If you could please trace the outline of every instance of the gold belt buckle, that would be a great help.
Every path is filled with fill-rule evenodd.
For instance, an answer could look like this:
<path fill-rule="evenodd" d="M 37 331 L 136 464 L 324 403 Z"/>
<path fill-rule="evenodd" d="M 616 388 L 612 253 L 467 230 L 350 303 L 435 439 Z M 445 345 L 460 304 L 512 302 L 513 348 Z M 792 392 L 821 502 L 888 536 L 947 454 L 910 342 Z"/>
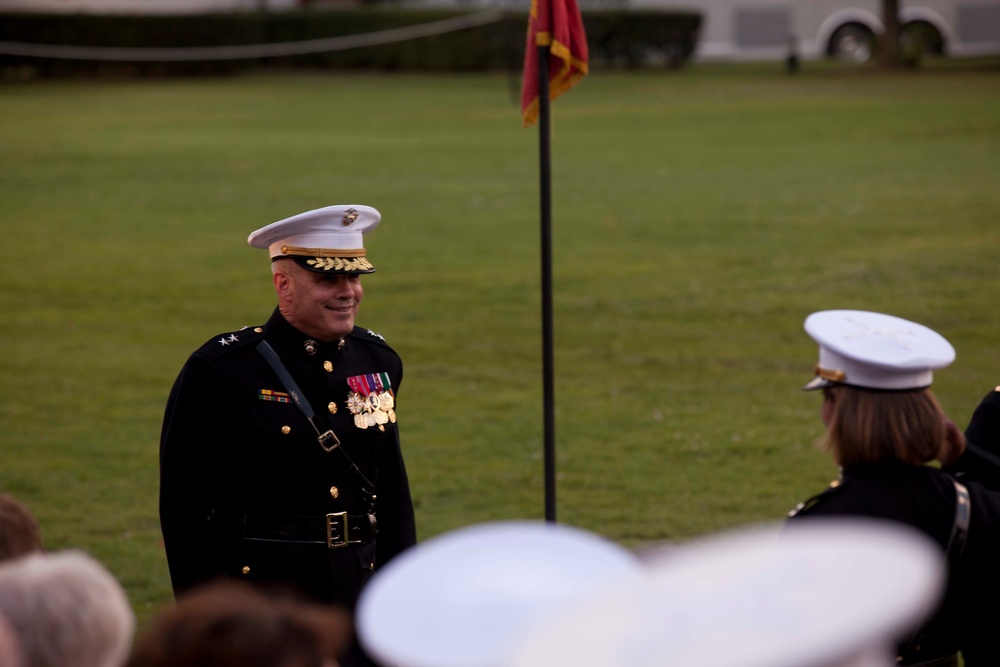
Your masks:
<path fill-rule="evenodd" d="M 348 525 L 347 512 L 331 513 L 326 515 L 327 535 L 327 546 L 331 549 L 344 547 L 348 545 Z M 334 542 L 333 533 L 333 526 L 338 523 L 340 527 L 340 539 Z"/>

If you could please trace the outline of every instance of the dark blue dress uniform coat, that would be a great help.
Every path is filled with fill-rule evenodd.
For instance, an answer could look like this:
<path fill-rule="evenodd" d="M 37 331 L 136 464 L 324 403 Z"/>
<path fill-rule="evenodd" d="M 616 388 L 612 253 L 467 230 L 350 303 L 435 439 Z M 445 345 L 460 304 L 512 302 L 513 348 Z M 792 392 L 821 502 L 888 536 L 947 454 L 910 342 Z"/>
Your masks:
<path fill-rule="evenodd" d="M 352 390 L 348 379 L 379 373 L 396 395 L 402 380 L 402 361 L 378 334 L 357 327 L 340 342 L 320 343 L 294 328 L 276 310 L 266 325 L 218 335 L 191 355 L 174 384 L 166 409 L 161 439 L 160 517 L 172 584 L 176 595 L 209 579 L 225 576 L 285 587 L 314 600 L 351 606 L 373 570 L 416 542 L 413 509 L 395 421 L 361 430 L 346 403 Z M 325 516 L 339 512 L 365 517 L 371 504 L 338 451 L 323 451 L 315 431 L 257 348 L 262 338 L 271 345 L 315 411 L 317 428 L 336 432 L 344 451 L 376 489 L 377 538 L 369 543 L 330 549 L 325 541 Z M 295 534 L 284 535 L 278 526 L 287 519 L 299 522 Z M 268 527 L 256 533 L 255 525 Z"/>
<path fill-rule="evenodd" d="M 969 492 L 971 513 L 966 544 L 955 572 L 951 572 L 945 599 L 935 615 L 927 623 L 917 656 L 928 657 L 962 652 L 967 667 L 994 667 L 1000 664 L 1000 643 L 996 636 L 1000 621 L 1000 552 L 1000 503 L 999 468 L 988 450 L 1000 443 L 1000 419 L 987 420 L 1000 413 L 1000 393 L 992 392 L 978 408 L 966 432 L 969 444 L 965 454 L 946 470 L 896 463 L 845 468 L 830 489 L 804 503 L 792 513 L 791 521 L 811 520 L 817 517 L 858 516 L 891 520 L 912 526 L 935 540 L 944 551 L 947 547 L 954 525 L 957 497 L 953 479 L 961 482 Z"/>

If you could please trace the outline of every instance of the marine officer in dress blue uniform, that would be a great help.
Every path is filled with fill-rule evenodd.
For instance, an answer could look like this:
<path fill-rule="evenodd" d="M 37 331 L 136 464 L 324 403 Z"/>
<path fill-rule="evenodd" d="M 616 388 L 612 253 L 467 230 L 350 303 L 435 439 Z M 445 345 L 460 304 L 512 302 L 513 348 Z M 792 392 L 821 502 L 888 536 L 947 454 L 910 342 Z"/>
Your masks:
<path fill-rule="evenodd" d="M 268 250 L 278 305 L 266 323 L 215 335 L 190 356 L 173 386 L 165 412 L 160 449 L 160 517 L 174 594 L 219 577 L 237 578 L 351 609 L 372 572 L 415 543 L 414 513 L 398 435 L 397 396 L 404 375 L 401 359 L 379 334 L 354 324 L 363 295 L 361 275 L 375 271 L 364 250 L 363 237 L 380 223 L 379 211 L 363 205 L 336 205 L 309 211 L 263 227 L 249 235 L 250 246 Z"/>
<path fill-rule="evenodd" d="M 914 322 L 884 314 L 851 310 L 833 310 L 811 314 L 805 321 L 806 332 L 819 344 L 819 362 L 806 390 L 823 390 L 822 419 L 827 429 L 823 443 L 842 472 L 828 490 L 804 502 L 790 514 L 792 523 L 816 521 L 829 517 L 865 517 L 885 519 L 915 527 L 934 540 L 941 549 L 948 576 L 945 598 L 935 613 L 928 613 L 920 629 L 900 639 L 899 665 L 957 666 L 957 654 L 960 650 L 967 667 L 1000 665 L 1000 645 L 994 635 L 1000 621 L 1000 608 L 988 601 L 1000 599 L 1000 487 L 994 486 L 998 469 L 989 459 L 989 435 L 996 439 L 996 424 L 988 421 L 995 399 L 989 395 L 974 416 L 968 431 L 978 443 L 967 448 L 966 438 L 944 414 L 930 389 L 934 370 L 946 367 L 956 358 L 952 345 L 937 332 Z M 926 465 L 936 461 L 943 466 Z"/>

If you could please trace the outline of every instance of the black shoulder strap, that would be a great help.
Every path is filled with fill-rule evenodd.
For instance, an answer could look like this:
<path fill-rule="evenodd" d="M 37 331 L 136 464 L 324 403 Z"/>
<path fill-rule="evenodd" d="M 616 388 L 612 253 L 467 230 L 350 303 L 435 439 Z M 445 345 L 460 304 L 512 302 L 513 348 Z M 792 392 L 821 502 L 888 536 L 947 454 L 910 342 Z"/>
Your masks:
<path fill-rule="evenodd" d="M 971 512 L 971 501 L 969 493 L 966 487 L 958 481 L 953 479 L 956 495 L 956 510 L 951 534 L 947 548 L 947 554 L 949 569 L 953 576 L 956 571 L 964 549 L 968 534 Z"/>
<path fill-rule="evenodd" d="M 310 403 L 305 398 L 297 384 L 274 350 L 266 340 L 261 340 L 256 348 L 272 368 L 295 404 L 304 415 L 317 434 L 317 438 L 321 447 L 328 453 L 335 450 L 340 452 L 351 473 L 363 494 L 373 503 L 374 497 L 374 485 L 366 478 L 341 445 L 339 439 L 331 428 L 322 433 L 315 423 L 315 414 Z"/>
<path fill-rule="evenodd" d="M 956 506 L 954 520 L 945 555 L 948 566 L 948 588 L 952 587 L 951 582 L 955 579 L 968 534 L 971 512 L 971 501 L 969 493 L 966 487 L 958 481 L 952 479 L 956 494 Z M 900 652 L 900 657 L 907 660 L 919 660 L 920 647 L 926 634 L 927 628 L 922 625 L 914 633 Z M 905 662 L 913 666 L 940 664 L 932 659 L 925 662 Z M 957 664 L 953 662 L 941 662 L 948 665 Z M 949 660 L 955 656 L 945 656 Z"/>
<path fill-rule="evenodd" d="M 261 340 L 256 348 L 276 373 L 295 404 L 303 413 L 319 436 L 320 432 L 314 422 L 315 414 L 310 403 L 303 398 L 301 390 L 273 349 L 266 340 Z M 339 441 L 329 449 L 324 445 L 324 449 L 328 451 L 338 445 Z"/>

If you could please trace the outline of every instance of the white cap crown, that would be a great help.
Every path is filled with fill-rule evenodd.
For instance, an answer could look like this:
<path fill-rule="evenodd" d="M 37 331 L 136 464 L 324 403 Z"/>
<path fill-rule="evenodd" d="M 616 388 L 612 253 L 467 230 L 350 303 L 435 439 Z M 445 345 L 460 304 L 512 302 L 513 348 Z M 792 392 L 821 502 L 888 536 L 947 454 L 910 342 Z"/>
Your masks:
<path fill-rule="evenodd" d="M 253 232 L 248 236 L 248 243 L 254 248 L 268 248 L 272 260 L 286 257 L 294 259 L 299 265 L 310 271 L 322 273 L 370 273 L 375 269 L 367 259 L 362 236 L 375 228 L 381 220 L 380 212 L 370 206 L 358 205 L 334 205 L 309 211 L 275 222 Z"/>
<path fill-rule="evenodd" d="M 954 348 L 943 336 L 925 326 L 897 317 L 875 312 L 852 310 L 831 310 L 814 313 L 805 320 L 804 329 L 820 346 L 816 377 L 805 389 L 818 389 L 836 382 L 858 387 L 885 390 L 903 390 L 923 388 L 932 385 L 933 370 L 949 365 L 955 358 Z"/>

